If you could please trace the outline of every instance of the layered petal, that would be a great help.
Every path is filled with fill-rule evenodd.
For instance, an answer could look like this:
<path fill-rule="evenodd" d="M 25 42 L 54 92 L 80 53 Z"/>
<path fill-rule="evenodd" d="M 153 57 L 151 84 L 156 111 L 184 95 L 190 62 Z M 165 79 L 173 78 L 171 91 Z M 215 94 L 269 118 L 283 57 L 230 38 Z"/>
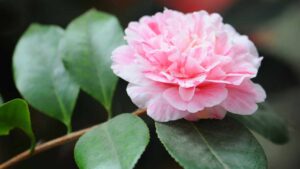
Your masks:
<path fill-rule="evenodd" d="M 178 90 L 183 90 L 177 87 L 173 87 L 168 89 L 164 91 L 163 96 L 166 101 L 175 108 L 182 111 L 187 111 L 191 113 L 195 113 L 204 109 L 204 108 L 216 106 L 217 105 L 224 101 L 227 96 L 227 91 L 224 85 L 216 84 L 208 84 L 195 89 L 195 90 L 192 97 L 189 101 L 185 101 L 180 95 L 180 91 Z"/>
<path fill-rule="evenodd" d="M 140 108 L 146 108 L 149 104 L 150 100 L 151 100 L 157 96 L 157 95 L 161 95 L 161 93 L 168 87 L 162 84 L 156 83 L 147 82 L 149 83 L 144 82 L 144 83 L 139 85 L 137 84 L 132 84 L 130 83 L 127 87 L 127 93 L 131 99 L 133 103 L 139 107 Z"/>
<path fill-rule="evenodd" d="M 256 77 L 262 59 L 259 55 L 254 45 L 247 36 L 239 34 L 231 25 L 224 24 L 222 18 L 219 14 L 209 14 L 205 11 L 201 11 L 185 14 L 177 11 L 165 9 L 163 12 L 159 12 L 152 16 L 144 16 L 139 21 L 129 23 L 128 27 L 125 31 L 125 38 L 128 44 L 120 47 L 115 50 L 112 57 L 113 61 L 112 69 L 117 75 L 130 83 L 127 89 L 128 94 L 134 103 L 141 108 L 147 108 L 149 116 L 159 121 L 166 121 L 184 118 L 191 120 L 205 118 L 215 118 L 220 119 L 224 117 L 226 111 L 238 114 L 248 115 L 256 111 L 258 102 L 264 101 L 266 95 L 262 87 L 257 84 L 252 83 L 250 79 Z"/>
<path fill-rule="evenodd" d="M 114 73 L 123 79 L 132 83 L 139 83 L 144 80 L 145 80 L 144 76 L 141 70 L 141 67 L 135 62 L 136 58 L 134 57 L 135 53 L 133 51 L 130 47 L 125 45 L 118 48 L 114 51 L 112 57 L 113 63 L 111 67 Z"/>
<path fill-rule="evenodd" d="M 147 114 L 155 120 L 157 121 L 164 122 L 171 121 L 183 118 L 189 114 L 190 113 L 186 111 L 182 111 L 177 109 L 172 106 L 165 100 L 163 96 L 160 95 L 151 100 L 151 101 L 148 106 L 147 110 Z"/>
<path fill-rule="evenodd" d="M 257 105 L 258 102 L 262 102 L 264 101 L 266 97 L 266 93 L 265 92 L 261 86 L 257 84 L 255 84 L 250 80 L 245 80 L 244 82 L 237 86 L 233 85 L 227 85 L 228 95 L 226 99 L 222 104 L 223 107 L 228 111 L 232 113 L 244 115 L 248 115 L 252 114 L 256 111 L 258 106 Z"/>
<path fill-rule="evenodd" d="M 220 84 L 207 84 L 207 85 L 200 87 L 199 88 L 196 92 L 195 95 L 192 100 L 188 103 L 187 109 L 189 112 L 194 113 L 202 110 L 205 108 L 212 107 L 218 105 L 224 101 L 226 99 L 227 95 L 227 90 L 224 85 Z"/>
<path fill-rule="evenodd" d="M 214 106 L 216 107 L 208 108 L 207 108 L 201 111 L 196 113 L 190 114 L 184 117 L 187 120 L 192 121 L 196 121 L 200 119 L 222 119 L 224 118 L 226 114 L 226 110 L 220 106 Z"/>

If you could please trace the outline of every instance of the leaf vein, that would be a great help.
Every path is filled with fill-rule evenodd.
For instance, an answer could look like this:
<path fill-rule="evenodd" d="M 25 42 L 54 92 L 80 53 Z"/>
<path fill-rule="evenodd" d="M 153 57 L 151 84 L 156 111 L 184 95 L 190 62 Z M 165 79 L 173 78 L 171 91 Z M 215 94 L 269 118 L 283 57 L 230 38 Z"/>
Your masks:
<path fill-rule="evenodd" d="M 111 145 L 113 153 L 115 156 L 119 164 L 120 168 L 122 168 L 122 166 L 119 155 L 118 156 L 118 152 L 116 148 L 113 143 L 113 139 L 111 137 L 110 132 L 109 134 L 107 124 L 104 124 L 103 127 L 106 135 L 107 135 L 109 142 Z"/>
<path fill-rule="evenodd" d="M 200 131 L 199 128 L 198 128 L 193 124 L 191 124 L 194 129 L 195 129 L 202 139 L 206 145 L 208 149 L 217 160 L 224 168 L 225 169 L 229 169 L 229 168 L 226 163 L 222 161 L 222 160 L 216 152 L 215 152 L 206 139 Z"/>

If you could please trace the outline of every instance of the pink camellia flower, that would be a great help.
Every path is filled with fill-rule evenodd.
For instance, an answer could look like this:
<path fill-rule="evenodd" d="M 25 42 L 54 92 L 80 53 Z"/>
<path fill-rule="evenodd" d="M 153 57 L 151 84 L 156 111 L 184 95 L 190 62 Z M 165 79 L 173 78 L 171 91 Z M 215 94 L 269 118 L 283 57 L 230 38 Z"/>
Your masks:
<path fill-rule="evenodd" d="M 256 111 L 258 102 L 262 102 L 266 99 L 266 94 L 261 86 L 253 83 L 250 79 L 256 76 L 262 59 L 258 54 L 254 44 L 245 36 L 241 35 L 231 26 L 222 22 L 222 17 L 218 14 L 209 14 L 204 11 L 185 14 L 176 11 L 165 9 L 163 13 L 158 13 L 153 16 L 146 16 L 141 18 L 139 22 L 131 22 L 125 31 L 128 44 L 120 47 L 115 50 L 112 55 L 113 63 L 112 68 L 115 74 L 129 82 L 127 89 L 128 94 L 134 103 L 141 108 L 147 108 L 147 112 L 154 120 L 163 122 L 183 118 L 190 120 L 195 120 L 203 118 L 213 118 L 220 119 L 224 118 L 226 111 L 237 114 L 246 115 L 252 114 Z"/>

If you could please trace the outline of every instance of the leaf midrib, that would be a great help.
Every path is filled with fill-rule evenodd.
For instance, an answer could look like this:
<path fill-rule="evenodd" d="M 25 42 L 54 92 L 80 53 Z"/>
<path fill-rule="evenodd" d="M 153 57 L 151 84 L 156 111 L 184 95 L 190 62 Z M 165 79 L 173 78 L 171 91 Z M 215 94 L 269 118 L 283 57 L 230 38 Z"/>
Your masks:
<path fill-rule="evenodd" d="M 205 144 L 206 145 L 208 149 L 211 153 L 223 167 L 225 169 L 230 169 L 225 162 L 223 162 L 221 158 L 219 156 L 213 149 L 208 142 L 199 129 L 200 128 L 196 128 L 198 127 L 194 125 L 196 124 L 191 123 L 192 126 L 196 131 L 202 139 Z"/>
<path fill-rule="evenodd" d="M 61 110 L 62 116 L 64 120 L 63 120 L 68 129 L 70 129 L 69 118 L 69 113 L 66 108 L 62 100 L 58 94 L 56 86 L 54 82 L 55 82 L 55 77 L 53 71 L 56 69 L 52 66 L 54 65 L 55 66 L 53 63 L 55 63 L 55 59 L 59 59 L 60 58 L 55 58 L 53 62 L 52 63 L 51 69 L 49 70 L 53 70 L 51 72 L 51 77 L 50 75 L 52 83 L 51 84 L 53 88 L 54 94 L 54 95 L 56 98 L 59 106 Z M 54 57 L 59 57 L 59 52 L 58 47 L 59 49 L 58 45 L 59 43 L 57 43 L 56 50 L 56 56 Z M 59 42 L 62 40 L 62 35 L 60 35 L 60 37 L 58 41 Z"/>
<path fill-rule="evenodd" d="M 92 33 L 90 29 L 90 23 L 91 25 L 90 19 L 87 19 L 86 27 L 84 28 L 86 28 L 87 36 L 88 47 L 90 48 L 91 53 L 90 57 L 94 66 L 93 66 L 96 72 L 97 80 L 100 85 L 99 87 L 101 91 L 102 92 L 99 92 L 101 96 L 102 94 L 103 100 L 103 104 L 105 108 L 108 108 L 107 105 L 106 101 L 107 99 L 105 91 L 103 88 L 103 86 L 104 86 L 100 76 L 100 70 L 98 68 L 97 63 L 98 63 L 97 59 L 95 59 L 96 57 L 92 43 L 91 37 Z M 99 99 L 101 100 L 101 98 L 96 98 Z"/>
<path fill-rule="evenodd" d="M 109 141 L 109 145 L 110 144 L 112 148 L 113 154 L 116 158 L 114 159 L 117 159 L 118 163 L 121 169 L 122 167 L 122 166 L 119 155 L 118 154 L 117 148 L 116 148 L 112 138 L 111 137 L 111 136 L 108 130 L 108 125 L 107 123 L 103 125 L 103 126 L 105 133 L 106 134 Z"/>

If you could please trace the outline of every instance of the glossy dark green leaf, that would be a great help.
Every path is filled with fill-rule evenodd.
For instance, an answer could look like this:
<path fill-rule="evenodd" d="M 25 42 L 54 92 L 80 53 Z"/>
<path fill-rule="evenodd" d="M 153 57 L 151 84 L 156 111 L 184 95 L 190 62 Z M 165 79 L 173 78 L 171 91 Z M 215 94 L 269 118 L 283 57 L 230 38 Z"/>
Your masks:
<path fill-rule="evenodd" d="M 83 90 L 92 96 L 104 106 L 109 113 L 111 113 L 111 105 L 113 96 L 117 82 L 117 78 L 113 73 L 110 67 L 111 65 L 111 54 L 114 49 L 124 43 L 123 36 L 123 32 L 118 21 L 114 16 L 94 10 L 90 10 L 70 23 L 66 30 L 66 33 L 61 45 L 62 57 L 65 65 L 67 69 L 74 78 L 80 85 Z"/>
<path fill-rule="evenodd" d="M 63 122 L 67 126 L 70 132 L 71 126 L 71 118 L 80 87 L 73 81 L 65 70 L 59 56 L 58 49 L 59 43 L 64 32 L 62 29 L 56 26 L 44 26 L 36 24 L 32 24 L 18 42 L 13 59 L 13 63 L 15 82 L 18 89 L 22 95 L 31 105 L 49 116 L 50 116 Z"/>
<path fill-rule="evenodd" d="M 124 114 L 117 116 L 110 120 L 93 129 L 80 138 L 76 145 L 75 150 L 75 158 L 76 162 L 80 169 L 129 169 L 133 168 L 135 164 L 145 149 L 149 141 L 149 133 L 148 129 L 146 125 L 140 118 L 130 114 Z"/>
<path fill-rule="evenodd" d="M 263 169 L 267 169 L 267 164 L 266 157 L 262 148 L 249 130 L 234 120 L 226 117 L 224 120 L 201 120 L 195 123 L 183 120 L 164 123 L 160 123 L 156 122 L 156 130 L 159 138 L 171 156 L 181 165 L 186 169 Z"/>
<path fill-rule="evenodd" d="M 229 115 L 231 116 L 242 123 L 247 127 L 252 130 L 258 133 L 271 141 L 275 143 L 280 144 L 286 143 L 289 139 L 288 130 L 284 120 L 276 114 L 272 108 L 269 105 L 265 104 L 260 104 L 258 109 L 257 112 L 252 115 L 248 116 L 232 115 L 234 114 Z"/>
<path fill-rule="evenodd" d="M 0 106 L 0 135 L 8 135 L 10 131 L 11 130 L 15 128 L 19 128 L 27 134 L 31 140 L 31 146 L 33 149 L 33 147 L 35 143 L 35 138 L 32 130 L 31 125 L 30 115 L 27 103 L 24 100 L 20 99 L 14 99 Z"/>

